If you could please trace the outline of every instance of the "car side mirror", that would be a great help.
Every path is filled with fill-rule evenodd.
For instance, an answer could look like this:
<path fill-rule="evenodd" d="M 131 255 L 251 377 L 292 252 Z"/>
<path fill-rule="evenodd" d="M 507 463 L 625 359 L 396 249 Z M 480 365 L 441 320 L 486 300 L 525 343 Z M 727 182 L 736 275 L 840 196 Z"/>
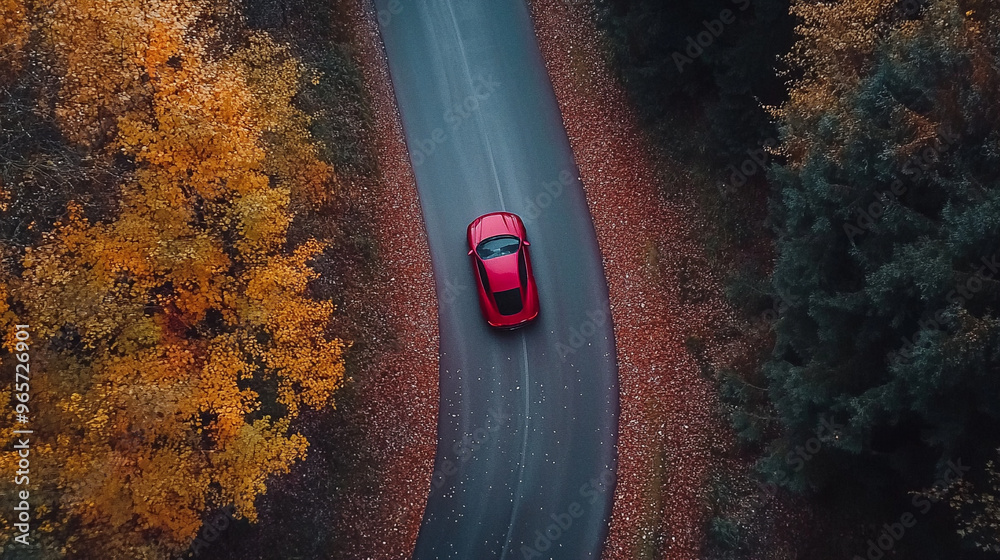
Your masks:
<path fill-rule="evenodd" d="M 470 249 L 467 254 L 470 256 L 473 254 L 474 250 L 475 249 Z"/>
<path fill-rule="evenodd" d="M 530 243 L 526 240 L 524 240 L 523 243 L 526 246 L 530 246 Z"/>

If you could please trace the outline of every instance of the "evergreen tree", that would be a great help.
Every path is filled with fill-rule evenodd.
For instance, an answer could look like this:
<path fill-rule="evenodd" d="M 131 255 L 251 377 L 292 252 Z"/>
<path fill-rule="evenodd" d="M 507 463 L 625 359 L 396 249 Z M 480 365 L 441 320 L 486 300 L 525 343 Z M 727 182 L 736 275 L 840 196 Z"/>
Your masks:
<path fill-rule="evenodd" d="M 773 169 L 776 191 L 773 209 L 778 255 L 772 279 L 773 288 L 793 301 L 776 325 L 777 344 L 766 369 L 770 395 L 785 435 L 770 443 L 771 454 L 761 467 L 794 489 L 832 492 L 859 484 L 873 500 L 931 486 L 950 460 L 974 462 L 995 447 L 1000 419 L 1000 213 L 998 134 L 1000 115 L 988 95 L 998 90 L 1000 9 L 988 2 L 964 0 L 911 6 L 893 2 L 794 3 L 793 10 L 801 18 L 800 39 L 789 59 L 804 71 L 778 115 L 787 164 Z M 788 454 L 823 430 L 824 421 L 839 428 L 822 439 L 822 448 L 799 463 Z"/>

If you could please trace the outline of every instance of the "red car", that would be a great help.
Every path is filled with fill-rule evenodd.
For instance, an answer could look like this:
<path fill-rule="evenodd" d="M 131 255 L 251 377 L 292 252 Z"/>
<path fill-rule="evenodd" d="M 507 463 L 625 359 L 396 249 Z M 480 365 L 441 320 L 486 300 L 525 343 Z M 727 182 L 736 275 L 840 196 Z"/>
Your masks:
<path fill-rule="evenodd" d="M 529 244 L 523 222 L 517 215 L 506 212 L 495 212 L 478 217 L 468 227 L 467 234 L 469 254 L 473 259 L 481 310 L 490 326 L 504 328 L 516 328 L 536 318 L 539 312 L 538 296 L 528 251 Z"/>

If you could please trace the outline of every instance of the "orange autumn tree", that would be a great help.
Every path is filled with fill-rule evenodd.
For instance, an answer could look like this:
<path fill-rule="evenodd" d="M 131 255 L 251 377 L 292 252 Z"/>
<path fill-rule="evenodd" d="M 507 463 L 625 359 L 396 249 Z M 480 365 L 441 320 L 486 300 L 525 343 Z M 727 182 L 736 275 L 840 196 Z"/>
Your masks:
<path fill-rule="evenodd" d="M 10 291 L 21 321 L 32 324 L 40 373 L 33 379 L 41 487 L 40 519 L 68 551 L 115 551 L 114 557 L 165 557 L 189 546 L 207 509 L 233 503 L 237 516 L 255 520 L 255 498 L 266 491 L 266 480 L 304 457 L 309 443 L 289 426 L 303 407 L 329 407 L 344 378 L 343 343 L 325 333 L 334 307 L 308 297 L 308 283 L 318 275 L 308 264 L 324 247 L 313 239 L 291 249 L 285 245 L 293 205 L 320 203 L 335 181 L 332 168 L 320 160 L 307 131 L 308 119 L 291 103 L 304 70 L 287 52 L 264 35 L 251 35 L 244 48 L 208 48 L 220 41 L 194 4 L 178 0 L 57 0 L 35 8 L 48 46 L 62 66 L 57 116 L 67 138 L 105 158 L 117 151 L 135 164 L 120 185 L 120 206 L 113 219 L 93 222 L 72 202 L 64 218 L 21 258 L 21 278 L 10 278 Z"/>
<path fill-rule="evenodd" d="M 791 0 L 790 11 L 799 21 L 795 29 L 798 39 L 785 59 L 786 63 L 800 71 L 801 76 L 789 83 L 789 97 L 784 106 L 770 110 L 788 130 L 781 149 L 788 156 L 790 165 L 797 166 L 814 146 L 808 134 L 821 126 L 817 114 L 819 108 L 836 108 L 840 111 L 846 111 L 844 97 L 856 86 L 861 74 L 869 67 L 871 56 L 888 26 L 888 20 L 900 3 L 893 0 L 849 0 L 833 3 L 814 0 Z"/>
<path fill-rule="evenodd" d="M 23 57 L 23 49 L 28 37 L 29 27 L 26 16 L 26 11 L 23 0 L 0 0 L 0 84 L 4 78 L 20 69 Z"/>

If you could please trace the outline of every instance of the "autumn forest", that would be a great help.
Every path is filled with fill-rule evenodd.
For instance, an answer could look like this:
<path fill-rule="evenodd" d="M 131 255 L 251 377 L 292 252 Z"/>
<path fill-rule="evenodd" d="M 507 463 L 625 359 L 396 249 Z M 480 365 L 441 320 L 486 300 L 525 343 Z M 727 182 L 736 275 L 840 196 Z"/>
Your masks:
<path fill-rule="evenodd" d="M 369 438 L 373 404 L 405 411 L 406 377 L 384 394 L 370 374 L 392 352 L 405 354 L 407 333 L 390 332 L 372 272 L 395 257 L 375 240 L 378 209 L 364 190 L 388 182 L 377 118 L 395 119 L 395 106 L 374 115 L 378 93 L 365 69 L 382 63 L 350 18 L 377 17 L 352 0 L 0 0 L 0 404 L 0 559 L 350 558 L 376 543 L 338 508 L 392 495 L 390 483 L 373 474 L 380 443 Z M 625 94 L 660 179 L 658 196 L 692 209 L 692 229 L 734 324 L 712 335 L 725 347 L 710 358 L 700 335 L 684 339 L 718 405 L 711 413 L 727 433 L 707 451 L 716 465 L 692 508 L 706 512 L 699 558 L 718 560 L 996 558 L 1000 550 L 1000 8 L 989 0 L 706 0 L 572 0 L 603 38 L 598 48 Z M 20 546 L 14 512 L 22 489 L 31 490 L 31 544 Z M 377 511 L 390 532 L 405 516 L 415 532 L 423 502 Z M 628 552 L 633 558 L 674 559 L 666 532 L 653 545 Z M 399 462 L 393 473 L 427 470 L 417 482 L 429 486 L 432 447 L 419 460 Z M 692 40 L 726 12 L 732 16 L 707 45 L 692 49 Z M 30 470 L 23 486 L 7 475 L 25 468 L 17 444 L 30 439 Z M 206 524 L 222 515 L 228 527 L 215 545 L 203 541 Z M 27 375 L 22 389 L 13 376 L 19 362 Z M 437 329 L 433 316 L 413 328 Z"/>
<path fill-rule="evenodd" d="M 328 329 L 333 304 L 310 297 L 308 283 L 319 275 L 309 263 L 326 249 L 323 240 L 289 238 L 294 215 L 318 211 L 337 188 L 339 176 L 308 129 L 312 121 L 293 101 L 304 85 L 320 84 L 320 74 L 267 34 L 247 28 L 232 6 L 177 1 L 125 2 L 13 2 L 3 3 L 0 79 L 3 223 L 0 312 L 4 323 L 31 323 L 34 367 L 50 373 L 32 378 L 33 409 L 47 411 L 35 417 L 35 485 L 40 550 L 93 557 L 159 557 L 186 549 L 200 529 L 204 511 L 232 504 L 236 517 L 255 520 L 255 498 L 265 491 L 265 480 L 304 458 L 310 443 L 290 426 L 302 409 L 331 407 L 344 380 L 343 341 Z M 3 445 L 14 442 L 13 423 L 4 421 Z M 15 470 L 17 456 L 4 454 L 2 468 Z M 9 336 L 4 347 L 13 352 L 15 339 Z"/>

